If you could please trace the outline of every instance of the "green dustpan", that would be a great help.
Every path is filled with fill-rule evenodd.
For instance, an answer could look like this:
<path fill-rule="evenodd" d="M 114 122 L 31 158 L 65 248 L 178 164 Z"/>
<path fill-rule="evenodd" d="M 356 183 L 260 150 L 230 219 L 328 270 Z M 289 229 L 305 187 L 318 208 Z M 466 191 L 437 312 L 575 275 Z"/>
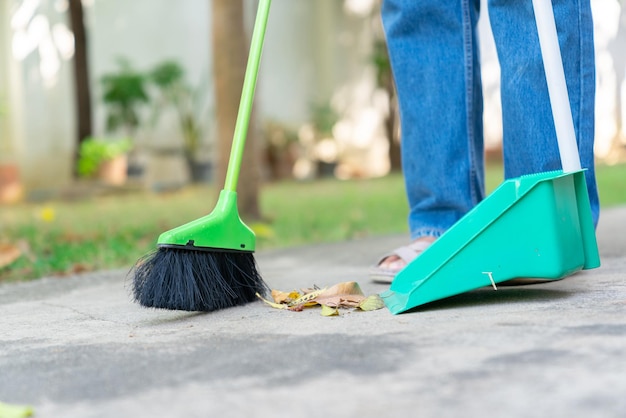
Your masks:
<path fill-rule="evenodd" d="M 600 262 L 584 172 L 580 164 L 551 3 L 541 0 L 532 0 L 536 19 L 563 170 L 524 176 L 505 181 L 491 194 L 432 244 L 395 277 L 389 290 L 381 294 L 386 306 L 394 315 L 427 303 L 486 286 L 497 288 L 497 283 L 520 277 L 559 280 L 579 270 L 599 267 Z"/>
<path fill-rule="evenodd" d="M 494 286 L 498 283 L 520 277 L 539 278 L 551 280 L 559 280 L 579 270 L 598 267 L 600 262 L 585 180 L 583 171 L 566 174 L 559 171 L 525 176 L 505 181 L 489 196 L 458 222 L 396 276 L 389 290 L 381 295 L 390 311 L 396 314 L 424 304 L 485 286 Z"/>

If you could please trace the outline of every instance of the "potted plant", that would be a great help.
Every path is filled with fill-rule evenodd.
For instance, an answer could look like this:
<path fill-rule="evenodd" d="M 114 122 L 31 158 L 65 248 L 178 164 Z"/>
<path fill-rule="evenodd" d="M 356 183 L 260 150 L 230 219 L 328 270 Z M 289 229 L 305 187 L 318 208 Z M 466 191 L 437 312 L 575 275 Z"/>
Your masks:
<path fill-rule="evenodd" d="M 136 130 L 140 123 L 140 110 L 141 106 L 149 102 L 149 97 L 146 90 L 146 75 L 133 69 L 128 60 L 121 58 L 118 60 L 119 70 L 115 72 L 111 72 L 103 75 L 100 81 L 103 91 L 102 99 L 107 109 L 106 124 L 107 131 L 114 132 L 121 128 L 126 136 L 133 138 Z"/>
<path fill-rule="evenodd" d="M 0 97 L 0 204 L 7 203 L 13 203 L 19 201 L 23 195 L 23 188 L 20 179 L 19 167 L 15 159 L 11 157 L 12 153 L 11 146 L 4 123 L 4 117 L 9 112 L 4 97 Z"/>
<path fill-rule="evenodd" d="M 23 194 L 23 189 L 20 180 L 19 169 L 16 163 L 10 162 L 4 162 L 0 161 L 0 204 L 7 203 L 14 203 L 20 200 Z"/>
<path fill-rule="evenodd" d="M 156 101 L 155 119 L 164 108 L 171 106 L 175 110 L 183 140 L 183 154 L 190 171 L 193 182 L 206 180 L 210 177 L 211 165 L 210 161 L 202 158 L 204 128 L 201 115 L 203 97 L 200 89 L 194 89 L 186 82 L 184 69 L 176 61 L 168 60 L 155 66 L 148 76 L 152 84 L 157 88 L 159 95 Z"/>
<path fill-rule="evenodd" d="M 81 143 L 79 154 L 78 169 L 79 174 L 84 177 L 96 177 L 104 183 L 111 185 L 120 185 L 124 184 L 127 178 L 127 173 L 128 163 L 127 156 L 132 148 L 132 143 L 130 139 L 110 140 L 95 138 L 88 138 Z"/>
<path fill-rule="evenodd" d="M 147 91 L 147 74 L 135 70 L 127 59 L 121 57 L 118 61 L 119 70 L 104 74 L 100 80 L 102 90 L 102 99 L 106 109 L 106 132 L 113 134 L 120 133 L 133 141 L 136 137 L 136 132 L 141 123 L 141 108 L 150 102 L 150 97 Z M 134 156 L 127 163 L 129 175 L 140 176 L 143 172 L 143 167 L 138 156 Z"/>
<path fill-rule="evenodd" d="M 269 178 L 272 180 L 279 180 L 292 177 L 294 165 L 298 157 L 298 136 L 297 132 L 286 125 L 276 121 L 270 120 L 264 125 L 264 136 L 265 142 L 264 155 L 268 171 Z"/>
<path fill-rule="evenodd" d="M 333 135 L 333 128 L 339 119 L 339 115 L 328 101 L 321 104 L 313 104 L 312 109 L 312 124 L 315 135 L 315 141 L 314 152 L 317 165 L 317 175 L 320 177 L 332 177 L 339 162 L 339 147 Z"/>

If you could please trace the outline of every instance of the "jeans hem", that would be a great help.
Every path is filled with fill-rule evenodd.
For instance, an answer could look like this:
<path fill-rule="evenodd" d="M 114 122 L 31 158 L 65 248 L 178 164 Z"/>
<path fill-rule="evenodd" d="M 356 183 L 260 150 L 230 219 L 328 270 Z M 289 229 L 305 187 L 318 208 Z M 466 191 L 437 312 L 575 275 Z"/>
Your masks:
<path fill-rule="evenodd" d="M 445 230 L 437 228 L 421 228 L 421 229 L 414 231 L 411 232 L 411 240 L 414 241 L 420 238 L 427 237 L 439 238 L 444 232 L 445 234 Z"/>

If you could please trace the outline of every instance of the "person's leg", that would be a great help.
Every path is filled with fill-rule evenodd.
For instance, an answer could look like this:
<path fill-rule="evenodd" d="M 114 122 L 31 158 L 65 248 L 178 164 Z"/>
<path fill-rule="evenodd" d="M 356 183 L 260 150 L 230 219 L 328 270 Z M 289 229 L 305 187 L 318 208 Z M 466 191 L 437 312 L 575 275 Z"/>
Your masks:
<path fill-rule="evenodd" d="M 401 126 L 402 163 L 407 195 L 410 207 L 409 226 L 412 240 L 424 236 L 439 236 L 484 197 L 484 167 L 482 127 L 482 95 L 476 31 L 480 0 L 465 0 L 454 2 L 435 0 L 383 0 L 382 14 L 392 68 L 398 92 Z"/>
<path fill-rule="evenodd" d="M 501 87 L 504 137 L 503 141 L 505 178 L 517 177 L 526 174 L 561 169 L 558 147 L 532 5 L 531 0 L 489 0 L 489 14 L 501 68 Z M 594 130 L 595 70 L 594 63 L 593 26 L 589 0 L 553 0 L 556 23 L 570 101 L 580 154 L 582 167 L 589 169 L 585 172 L 594 222 L 597 224 L 599 213 L 598 193 L 595 178 L 593 152 Z"/>
<path fill-rule="evenodd" d="M 382 16 L 399 102 L 401 125 L 402 164 L 407 196 L 410 209 L 408 222 L 412 241 L 430 241 L 442 234 L 480 201 L 484 198 L 484 158 L 483 153 L 482 92 L 476 27 L 480 4 L 480 0 L 462 0 L 458 2 L 435 0 L 383 0 Z M 407 263 L 395 256 L 383 260 L 383 266 L 398 270 Z"/>

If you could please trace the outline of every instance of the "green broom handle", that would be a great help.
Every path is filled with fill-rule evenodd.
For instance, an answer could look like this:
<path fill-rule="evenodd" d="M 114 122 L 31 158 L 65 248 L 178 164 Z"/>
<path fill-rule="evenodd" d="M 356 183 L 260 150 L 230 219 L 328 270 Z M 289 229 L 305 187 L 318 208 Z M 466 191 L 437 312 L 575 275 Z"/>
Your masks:
<path fill-rule="evenodd" d="M 263 44 L 270 8 L 271 0 L 260 0 L 258 8 L 251 41 L 248 61 L 245 73 L 241 99 L 235 127 L 229 162 L 227 170 L 224 188 L 225 190 L 235 192 L 236 190 L 247 134 L 252 107 Z"/>

